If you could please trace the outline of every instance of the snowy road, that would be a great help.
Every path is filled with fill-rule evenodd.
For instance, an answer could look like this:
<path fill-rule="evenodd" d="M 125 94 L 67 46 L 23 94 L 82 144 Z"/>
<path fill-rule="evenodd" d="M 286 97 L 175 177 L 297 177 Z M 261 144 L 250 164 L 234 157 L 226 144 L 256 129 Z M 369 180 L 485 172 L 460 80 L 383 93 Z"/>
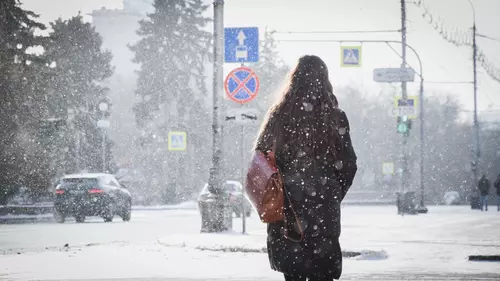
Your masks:
<path fill-rule="evenodd" d="M 117 218 L 114 223 L 107 224 L 98 219 L 91 219 L 82 225 L 71 222 L 64 224 L 49 223 L 0 225 L 0 280 L 170 280 L 175 281 L 224 280 L 239 281 L 262 280 L 282 280 L 280 275 L 270 270 L 266 255 L 261 253 L 265 244 L 265 227 L 253 216 L 248 222 L 248 236 L 236 233 L 241 229 L 241 220 L 235 219 L 235 234 L 199 234 L 199 216 L 197 210 L 164 210 L 160 211 L 135 211 L 131 222 L 123 223 Z M 343 280 L 500 280 L 500 264 L 487 262 L 468 262 L 467 255 L 500 255 L 500 212 L 483 213 L 464 207 L 430 207 L 430 213 L 425 215 L 397 217 L 395 207 L 381 206 L 348 206 L 343 208 L 342 246 L 345 251 L 370 251 L 357 258 L 345 259 Z M 222 251 L 230 249 L 237 252 Z"/>

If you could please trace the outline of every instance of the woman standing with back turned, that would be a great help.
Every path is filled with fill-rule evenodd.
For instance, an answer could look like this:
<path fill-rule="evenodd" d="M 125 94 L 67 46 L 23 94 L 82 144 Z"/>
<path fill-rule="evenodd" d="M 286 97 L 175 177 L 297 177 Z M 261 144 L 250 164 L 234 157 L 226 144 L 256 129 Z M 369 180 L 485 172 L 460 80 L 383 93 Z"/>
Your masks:
<path fill-rule="evenodd" d="M 342 270 L 342 258 L 339 238 L 341 230 L 340 223 L 340 204 L 351 185 L 357 169 L 355 153 L 351 143 L 349 123 L 345 113 L 338 108 L 338 103 L 328 78 L 328 71 L 325 63 L 318 56 L 305 56 L 300 58 L 297 65 L 290 73 L 288 83 L 277 103 L 271 108 L 258 136 L 255 149 L 262 151 L 271 151 L 275 143 L 277 165 L 284 178 L 285 192 L 289 195 L 285 197 L 284 211 L 287 223 L 281 222 L 268 224 L 268 232 L 267 247 L 271 268 L 283 273 L 286 281 L 329 281 L 340 277 Z M 285 227 L 288 231 L 288 236 L 300 237 L 301 232 L 304 238 L 298 243 L 283 236 Z"/>

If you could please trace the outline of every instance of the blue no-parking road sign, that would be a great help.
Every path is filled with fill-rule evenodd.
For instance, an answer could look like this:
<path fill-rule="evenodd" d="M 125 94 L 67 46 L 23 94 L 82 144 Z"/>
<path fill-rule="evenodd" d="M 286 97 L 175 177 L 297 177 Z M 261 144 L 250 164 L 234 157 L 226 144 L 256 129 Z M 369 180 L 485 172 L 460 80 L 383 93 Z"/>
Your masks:
<path fill-rule="evenodd" d="M 239 67 L 230 72 L 226 78 L 224 85 L 225 91 L 228 97 L 232 100 L 238 103 L 243 104 L 248 102 L 255 98 L 258 92 L 260 85 L 259 80 L 257 76 L 253 70 L 247 67 Z"/>
<path fill-rule="evenodd" d="M 225 28 L 224 32 L 225 50 L 225 63 L 236 63 L 259 62 L 259 33 L 257 27 L 252 27 L 250 28 Z"/>

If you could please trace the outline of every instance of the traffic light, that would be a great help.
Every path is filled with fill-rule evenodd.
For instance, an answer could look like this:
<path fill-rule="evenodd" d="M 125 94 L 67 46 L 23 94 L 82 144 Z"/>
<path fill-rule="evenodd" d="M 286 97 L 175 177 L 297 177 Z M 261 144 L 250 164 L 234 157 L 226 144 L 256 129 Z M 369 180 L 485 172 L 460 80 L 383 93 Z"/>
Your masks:
<path fill-rule="evenodd" d="M 403 135 L 408 136 L 409 134 L 409 132 L 412 126 L 412 120 L 410 119 L 406 116 L 400 116 L 398 117 L 397 118 L 397 132 L 400 133 L 405 134 Z"/>

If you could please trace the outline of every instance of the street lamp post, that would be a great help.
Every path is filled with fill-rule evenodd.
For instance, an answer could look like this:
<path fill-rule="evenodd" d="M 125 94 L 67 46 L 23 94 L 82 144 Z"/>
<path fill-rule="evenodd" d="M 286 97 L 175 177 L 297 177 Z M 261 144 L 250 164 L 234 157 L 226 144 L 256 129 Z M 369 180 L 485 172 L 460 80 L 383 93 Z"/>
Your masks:
<path fill-rule="evenodd" d="M 80 135 L 78 130 L 75 130 L 75 127 L 74 120 L 76 116 L 76 111 L 72 108 L 68 108 L 67 111 L 68 121 L 69 119 L 71 129 L 75 132 L 75 150 L 76 168 L 76 172 L 80 172 Z"/>
<path fill-rule="evenodd" d="M 109 121 L 105 119 L 105 113 L 107 112 L 108 108 L 109 107 L 107 103 L 103 102 L 102 101 L 99 105 L 99 110 L 101 111 L 102 115 L 101 119 L 97 122 L 97 126 L 102 129 L 102 172 L 106 174 L 106 136 L 105 129 L 109 127 Z"/>

